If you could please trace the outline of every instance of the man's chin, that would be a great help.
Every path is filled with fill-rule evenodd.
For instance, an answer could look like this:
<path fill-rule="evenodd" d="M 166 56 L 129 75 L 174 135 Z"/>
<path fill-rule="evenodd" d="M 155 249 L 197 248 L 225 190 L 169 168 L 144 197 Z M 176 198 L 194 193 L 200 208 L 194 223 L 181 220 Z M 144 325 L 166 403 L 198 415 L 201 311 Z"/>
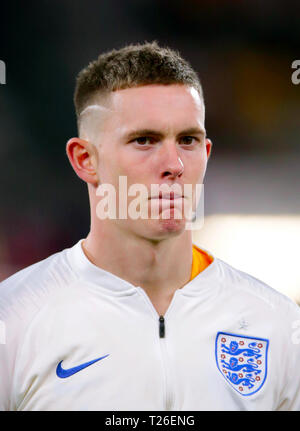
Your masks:
<path fill-rule="evenodd" d="M 183 218 L 175 218 L 173 214 L 169 216 L 165 213 L 163 218 L 161 213 L 158 219 L 152 218 L 132 220 L 120 220 L 117 222 L 119 226 L 121 226 L 123 230 L 128 231 L 134 232 L 137 236 L 145 238 L 156 241 L 178 236 L 182 234 L 186 229 L 186 220 Z"/>
<path fill-rule="evenodd" d="M 146 220 L 147 225 L 146 229 L 148 233 L 155 239 L 161 239 L 180 235 L 185 231 L 185 227 L 186 223 L 184 219 L 167 218 L 155 220 Z"/>

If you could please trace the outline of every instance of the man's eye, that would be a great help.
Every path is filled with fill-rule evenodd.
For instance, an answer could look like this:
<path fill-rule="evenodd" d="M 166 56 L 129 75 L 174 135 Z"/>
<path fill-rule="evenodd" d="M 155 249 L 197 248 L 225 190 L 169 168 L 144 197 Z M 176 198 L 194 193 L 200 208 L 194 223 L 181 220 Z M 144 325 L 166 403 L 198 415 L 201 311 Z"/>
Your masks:
<path fill-rule="evenodd" d="M 181 143 L 185 145 L 189 145 L 193 144 L 196 140 L 197 139 L 191 136 L 185 136 L 181 138 Z"/>
<path fill-rule="evenodd" d="M 140 146 L 144 146 L 153 144 L 154 141 L 153 138 L 147 137 L 137 137 L 139 138 L 135 138 L 133 142 L 139 143 L 137 144 Z"/>

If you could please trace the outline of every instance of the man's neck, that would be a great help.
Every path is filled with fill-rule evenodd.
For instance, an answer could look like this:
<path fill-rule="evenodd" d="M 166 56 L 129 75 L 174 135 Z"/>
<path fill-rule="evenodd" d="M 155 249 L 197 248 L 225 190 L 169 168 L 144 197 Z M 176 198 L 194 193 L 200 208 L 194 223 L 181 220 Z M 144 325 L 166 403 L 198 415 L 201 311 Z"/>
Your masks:
<path fill-rule="evenodd" d="M 98 237 L 91 231 L 82 244 L 84 253 L 93 264 L 127 281 L 136 286 L 140 286 L 145 290 L 153 305 L 159 314 L 164 314 L 172 299 L 174 292 L 185 285 L 190 279 L 192 260 L 192 240 L 190 231 L 184 231 L 181 235 L 155 242 L 140 237 L 130 236 L 122 239 L 122 234 L 115 237 L 106 233 Z"/>

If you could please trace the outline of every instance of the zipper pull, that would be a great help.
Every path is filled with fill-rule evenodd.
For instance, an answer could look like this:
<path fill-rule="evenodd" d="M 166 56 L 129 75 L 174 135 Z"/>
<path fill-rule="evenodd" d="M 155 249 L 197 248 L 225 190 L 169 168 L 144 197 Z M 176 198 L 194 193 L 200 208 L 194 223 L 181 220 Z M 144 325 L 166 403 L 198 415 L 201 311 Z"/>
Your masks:
<path fill-rule="evenodd" d="M 164 316 L 160 316 L 159 319 L 159 336 L 160 338 L 164 338 L 165 336 L 165 323 Z"/>

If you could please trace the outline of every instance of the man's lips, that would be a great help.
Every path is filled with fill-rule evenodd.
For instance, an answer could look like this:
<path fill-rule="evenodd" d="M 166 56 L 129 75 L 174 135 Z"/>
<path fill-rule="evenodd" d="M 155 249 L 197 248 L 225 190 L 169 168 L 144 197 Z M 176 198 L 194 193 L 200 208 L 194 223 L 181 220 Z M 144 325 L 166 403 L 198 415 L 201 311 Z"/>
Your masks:
<path fill-rule="evenodd" d="M 160 195 L 150 196 L 149 199 L 160 199 L 173 200 L 180 199 L 184 198 L 184 195 L 181 195 L 173 192 L 167 193 L 162 193 L 162 192 L 158 194 Z"/>

